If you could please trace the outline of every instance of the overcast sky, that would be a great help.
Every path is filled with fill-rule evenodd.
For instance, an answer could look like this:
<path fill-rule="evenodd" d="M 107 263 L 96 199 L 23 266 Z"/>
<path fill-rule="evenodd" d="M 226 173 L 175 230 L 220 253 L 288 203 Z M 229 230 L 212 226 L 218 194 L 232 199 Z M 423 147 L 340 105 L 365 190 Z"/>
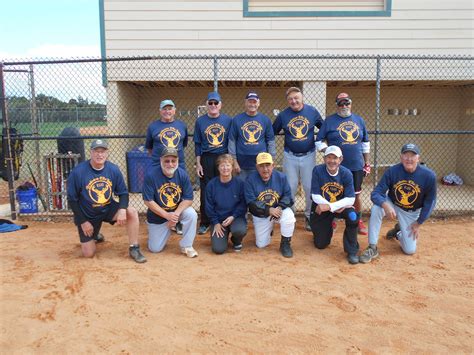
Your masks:
<path fill-rule="evenodd" d="M 69 58 L 74 57 L 100 57 L 100 49 L 99 4 L 98 0 L 6 0 L 1 2 L 0 10 L 2 14 L 0 22 L 0 59 L 46 58 L 59 57 Z"/>

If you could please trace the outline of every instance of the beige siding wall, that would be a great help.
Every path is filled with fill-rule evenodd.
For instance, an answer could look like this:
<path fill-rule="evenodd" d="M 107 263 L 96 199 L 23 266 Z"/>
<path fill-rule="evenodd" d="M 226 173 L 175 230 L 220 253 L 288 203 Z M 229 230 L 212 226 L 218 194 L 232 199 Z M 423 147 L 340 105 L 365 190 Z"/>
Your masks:
<path fill-rule="evenodd" d="M 243 0 L 211 0 L 203 1 L 181 0 L 127 1 L 105 0 L 105 31 L 107 56 L 165 55 L 182 54 L 240 54 L 244 53 L 265 54 L 325 54 L 329 53 L 354 54 L 473 54 L 473 0 L 434 1 L 424 0 L 402 0 L 392 1 L 392 17 L 263 17 L 243 18 Z"/>

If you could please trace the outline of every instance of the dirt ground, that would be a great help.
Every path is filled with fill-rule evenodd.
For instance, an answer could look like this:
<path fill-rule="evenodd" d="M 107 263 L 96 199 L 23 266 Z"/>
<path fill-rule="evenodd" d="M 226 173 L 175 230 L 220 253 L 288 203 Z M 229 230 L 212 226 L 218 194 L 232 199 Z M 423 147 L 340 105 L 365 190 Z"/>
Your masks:
<path fill-rule="evenodd" d="M 153 255 L 146 250 L 146 229 L 141 230 L 141 245 L 149 261 L 141 266 L 128 258 L 127 242 L 120 227 L 104 226 L 106 242 L 98 246 L 98 255 L 91 260 L 82 259 L 75 228 L 67 223 L 18 221 L 29 225 L 29 229 L 1 235 L 1 314 L 0 345 L 3 353 L 184 353 L 364 353 L 472 353 L 474 342 L 474 252 L 474 218 L 466 217 L 462 219 L 430 221 L 423 226 L 417 255 L 403 256 L 396 242 L 380 239 L 381 257 L 369 264 L 348 265 L 342 250 L 342 222 L 340 222 L 330 247 L 322 251 L 314 248 L 310 233 L 298 229 L 293 241 L 294 259 L 284 259 L 278 252 L 279 238 L 275 237 L 271 245 L 263 250 L 256 249 L 252 230 L 246 237 L 242 253 L 229 252 L 220 256 L 212 254 L 208 236 L 198 236 L 194 244 L 200 256 L 192 260 L 179 253 L 178 236 L 173 236 L 164 252 Z M 361 249 L 367 245 L 366 237 L 360 237 Z M 383 227 L 384 234 L 391 225 L 387 221 Z"/>

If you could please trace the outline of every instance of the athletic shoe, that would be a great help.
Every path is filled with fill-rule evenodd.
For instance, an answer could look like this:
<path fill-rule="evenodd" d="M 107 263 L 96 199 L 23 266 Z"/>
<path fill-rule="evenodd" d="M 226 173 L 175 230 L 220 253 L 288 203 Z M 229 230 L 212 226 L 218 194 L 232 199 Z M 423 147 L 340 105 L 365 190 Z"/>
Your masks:
<path fill-rule="evenodd" d="M 355 264 L 359 263 L 359 256 L 358 256 L 354 254 L 348 254 L 347 259 L 350 264 Z"/>
<path fill-rule="evenodd" d="M 397 238 L 397 234 L 400 230 L 400 227 L 398 223 L 396 223 L 394 227 L 395 228 L 393 228 L 387 232 L 386 237 L 386 238 L 390 240 L 393 239 L 399 239 Z"/>
<path fill-rule="evenodd" d="M 312 231 L 309 219 L 307 218 L 305 218 L 305 230 L 308 231 Z"/>
<path fill-rule="evenodd" d="M 363 235 L 368 235 L 368 231 L 366 226 L 365 225 L 362 220 L 359 220 L 358 230 L 358 234 Z"/>
<path fill-rule="evenodd" d="M 198 234 L 201 235 L 202 235 L 208 232 L 209 228 L 209 226 L 204 225 L 200 225 L 199 229 L 198 230 Z"/>
<path fill-rule="evenodd" d="M 101 243 L 105 241 L 105 238 L 102 233 L 99 232 L 97 236 L 93 239 L 97 242 L 95 243 Z"/>
<path fill-rule="evenodd" d="M 140 263 L 145 263 L 147 260 L 141 252 L 139 248 L 139 246 L 132 246 L 130 247 L 129 248 L 129 254 L 130 256 L 135 262 Z"/>
<path fill-rule="evenodd" d="M 181 222 L 178 222 L 176 225 L 176 232 L 178 235 L 182 235 L 183 233 L 182 226 Z"/>
<path fill-rule="evenodd" d="M 378 249 L 376 246 L 375 249 L 369 246 L 368 246 L 359 257 L 359 261 L 362 263 L 369 263 L 371 260 L 376 258 L 380 256 L 379 255 Z"/>
<path fill-rule="evenodd" d="M 282 237 L 281 239 L 280 248 L 279 248 L 282 255 L 283 256 L 287 258 L 289 258 L 293 257 L 293 252 L 291 246 L 291 237 Z"/>
<path fill-rule="evenodd" d="M 181 248 L 181 251 L 184 255 L 185 253 L 187 257 L 192 258 L 199 256 L 197 252 L 192 246 L 190 247 Z"/>
<path fill-rule="evenodd" d="M 241 244 L 235 245 L 234 243 L 233 248 L 233 250 L 236 252 L 240 252 L 242 249 L 243 245 Z"/>

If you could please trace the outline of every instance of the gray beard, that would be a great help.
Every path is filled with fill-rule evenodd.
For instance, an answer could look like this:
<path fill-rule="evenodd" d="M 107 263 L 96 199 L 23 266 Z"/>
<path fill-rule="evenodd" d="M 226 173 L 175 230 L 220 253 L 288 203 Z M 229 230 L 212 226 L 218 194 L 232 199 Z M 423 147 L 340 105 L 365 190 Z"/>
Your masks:
<path fill-rule="evenodd" d="M 175 167 L 177 168 L 169 169 L 170 170 L 165 169 L 164 165 L 162 163 L 161 166 L 163 172 L 166 176 L 170 177 L 174 176 L 174 174 L 178 168 L 178 166 Z M 170 172 L 168 175 L 168 171 Z"/>
<path fill-rule="evenodd" d="M 347 109 L 342 109 L 338 114 L 342 117 L 349 117 L 351 115 L 351 111 Z"/>

